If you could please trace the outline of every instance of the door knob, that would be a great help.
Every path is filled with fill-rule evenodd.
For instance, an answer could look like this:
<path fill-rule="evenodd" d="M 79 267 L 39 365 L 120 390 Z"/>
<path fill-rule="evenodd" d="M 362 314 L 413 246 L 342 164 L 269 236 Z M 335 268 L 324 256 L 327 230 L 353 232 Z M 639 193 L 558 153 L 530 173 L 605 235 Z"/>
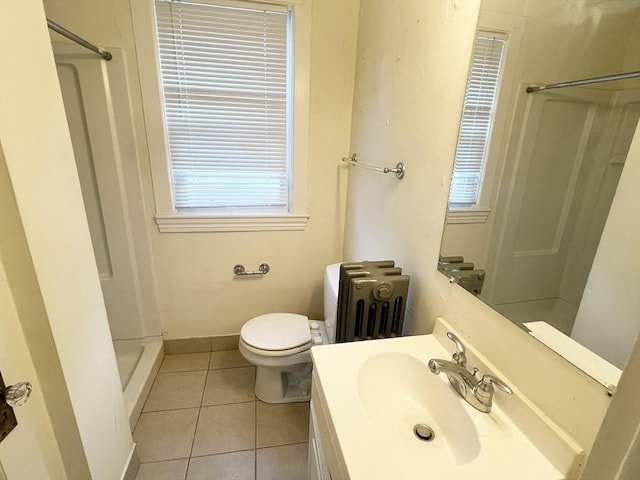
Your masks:
<path fill-rule="evenodd" d="M 25 403 L 31 394 L 32 386 L 30 382 L 21 382 L 11 386 L 6 387 L 0 372 L 0 442 L 4 440 L 7 436 L 18 424 L 16 417 L 13 410 L 13 406 L 19 406 Z"/>
<path fill-rule="evenodd" d="M 20 406 L 24 404 L 28 399 L 32 391 L 32 386 L 30 382 L 20 382 L 13 385 L 9 386 L 4 389 L 4 394 L 6 403 L 12 407 Z"/>

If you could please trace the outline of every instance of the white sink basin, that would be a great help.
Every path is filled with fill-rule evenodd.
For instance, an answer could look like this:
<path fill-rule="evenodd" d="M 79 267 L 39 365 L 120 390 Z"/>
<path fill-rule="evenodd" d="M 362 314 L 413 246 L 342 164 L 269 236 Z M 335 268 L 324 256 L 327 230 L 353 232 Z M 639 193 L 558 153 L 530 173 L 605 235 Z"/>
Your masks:
<path fill-rule="evenodd" d="M 424 461 L 432 466 L 455 466 L 464 464 L 479 456 L 480 446 L 477 430 L 467 411 L 455 397 L 455 391 L 430 372 L 426 364 L 410 355 L 399 352 L 385 352 L 373 356 L 364 361 L 359 370 L 357 383 L 360 401 L 369 419 L 379 431 L 380 436 L 395 443 L 405 445 L 424 457 Z M 429 436 L 414 433 L 415 425 L 427 425 L 433 433 L 427 432 Z"/>
<path fill-rule="evenodd" d="M 319 427 L 325 448 L 333 452 L 327 455 L 333 478 L 372 480 L 378 479 L 489 480 L 559 480 L 570 476 L 575 464 L 576 453 L 567 446 L 566 462 L 549 461 L 555 454 L 542 450 L 546 444 L 557 450 L 564 449 L 563 443 L 547 435 L 545 428 L 533 428 L 529 436 L 536 439 L 535 446 L 500 407 L 500 400 L 496 400 L 490 413 L 479 412 L 463 400 L 449 384 L 446 374 L 436 375 L 429 371 L 427 363 L 430 358 L 450 359 L 451 354 L 431 335 L 426 335 L 313 347 L 314 379 L 312 398 L 316 415 L 324 425 Z M 434 433 L 433 441 L 425 441 L 418 438 L 413 431 L 415 424 L 427 424 Z M 520 401 L 515 393 L 508 401 Z M 529 422 L 526 427 L 531 429 L 537 422 Z M 516 411 L 527 407 L 517 405 Z"/>

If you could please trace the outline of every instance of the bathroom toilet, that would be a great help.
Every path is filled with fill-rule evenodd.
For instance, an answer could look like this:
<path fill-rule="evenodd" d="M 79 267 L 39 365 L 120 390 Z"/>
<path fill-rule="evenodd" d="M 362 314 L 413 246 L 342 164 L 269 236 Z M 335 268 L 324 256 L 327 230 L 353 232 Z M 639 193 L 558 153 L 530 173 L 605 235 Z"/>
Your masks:
<path fill-rule="evenodd" d="M 245 323 L 240 331 L 239 350 L 248 361 L 256 366 L 256 375 L 255 394 L 260 400 L 270 403 L 279 403 L 309 401 L 310 397 L 312 362 L 310 350 L 312 346 L 333 343 L 335 339 L 335 324 L 336 320 L 339 276 L 339 263 L 326 266 L 324 280 L 324 305 L 325 321 L 309 320 L 306 316 L 289 313 L 269 313 L 252 318 Z"/>

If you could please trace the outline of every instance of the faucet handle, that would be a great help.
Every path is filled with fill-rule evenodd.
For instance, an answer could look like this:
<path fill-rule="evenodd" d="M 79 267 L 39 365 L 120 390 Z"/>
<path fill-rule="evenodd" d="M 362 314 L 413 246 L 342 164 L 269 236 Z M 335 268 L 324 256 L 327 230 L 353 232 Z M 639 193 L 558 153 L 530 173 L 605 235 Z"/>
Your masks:
<path fill-rule="evenodd" d="M 467 360 L 466 355 L 466 350 L 464 346 L 457 336 L 451 332 L 447 332 L 447 337 L 456 344 L 456 351 L 453 355 L 453 359 L 459 366 L 466 367 Z"/>
<path fill-rule="evenodd" d="M 506 393 L 512 394 L 513 392 L 510 387 L 497 377 L 485 373 L 474 389 L 474 396 L 482 407 L 480 410 L 487 413 L 491 411 L 493 395 L 494 395 L 494 389 L 493 384 Z"/>
<path fill-rule="evenodd" d="M 497 386 L 501 390 L 508 394 L 513 394 L 512 389 L 505 383 L 500 379 L 490 374 L 485 374 L 482 378 L 478 385 L 478 389 L 487 392 L 493 390 L 493 385 Z"/>

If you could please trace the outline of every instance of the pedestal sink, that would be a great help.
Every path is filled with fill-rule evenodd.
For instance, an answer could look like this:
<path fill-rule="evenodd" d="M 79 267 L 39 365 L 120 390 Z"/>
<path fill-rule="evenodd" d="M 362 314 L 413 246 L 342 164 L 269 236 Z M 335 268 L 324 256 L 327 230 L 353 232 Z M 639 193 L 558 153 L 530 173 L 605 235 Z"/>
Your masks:
<path fill-rule="evenodd" d="M 385 352 L 373 356 L 364 361 L 359 370 L 357 383 L 360 402 L 370 421 L 387 441 L 401 445 L 423 456 L 425 462 L 433 466 L 456 466 L 464 464 L 476 458 L 480 450 L 477 429 L 454 390 L 437 376 L 431 373 L 425 363 L 408 354 L 397 352 Z M 426 426 L 428 430 L 416 430 L 416 426 Z"/>
<path fill-rule="evenodd" d="M 332 478 L 372 480 L 378 479 L 397 480 L 423 479 L 432 480 L 558 480 L 573 477 L 580 451 L 564 436 L 542 420 L 531 421 L 531 417 L 538 415 L 533 408 L 525 416 L 528 420 L 517 425 L 501 407 L 501 400 L 496 401 L 490 413 L 482 413 L 466 403 L 450 385 L 445 375 L 433 375 L 427 365 L 430 358 L 450 359 L 451 355 L 433 335 L 418 336 L 313 347 L 314 375 L 312 394 L 312 414 L 321 438 L 315 440 L 323 444 Z M 510 412 L 525 412 L 527 405 L 516 393 L 504 401 L 513 402 Z M 427 427 L 417 429 L 418 436 L 413 430 L 416 425 Z"/>

